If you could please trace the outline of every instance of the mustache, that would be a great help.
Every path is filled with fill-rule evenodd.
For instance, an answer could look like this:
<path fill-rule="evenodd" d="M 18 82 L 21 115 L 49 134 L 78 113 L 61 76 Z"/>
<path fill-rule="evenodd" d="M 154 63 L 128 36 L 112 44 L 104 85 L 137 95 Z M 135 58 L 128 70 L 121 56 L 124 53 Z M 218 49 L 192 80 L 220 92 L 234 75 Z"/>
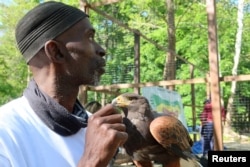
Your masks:
<path fill-rule="evenodd" d="M 100 67 L 105 67 L 106 65 L 106 60 L 105 59 L 100 57 L 99 59 L 96 59 L 96 63 L 98 67 L 102 66 Z"/>

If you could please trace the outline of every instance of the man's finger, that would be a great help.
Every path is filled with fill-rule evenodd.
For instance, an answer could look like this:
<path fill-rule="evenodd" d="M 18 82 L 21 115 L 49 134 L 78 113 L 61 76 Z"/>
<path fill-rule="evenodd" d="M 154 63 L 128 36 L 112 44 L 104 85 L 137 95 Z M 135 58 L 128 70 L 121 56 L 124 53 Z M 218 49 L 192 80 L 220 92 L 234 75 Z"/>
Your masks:
<path fill-rule="evenodd" d="M 107 125 L 109 129 L 113 129 L 121 132 L 125 132 L 126 130 L 126 126 L 124 124 L 120 123 L 114 123 L 116 124 L 111 124 Z"/>
<path fill-rule="evenodd" d="M 103 107 L 95 113 L 92 115 L 101 116 L 105 116 L 113 114 L 117 114 L 118 112 L 112 104 L 107 104 L 107 105 Z"/>
<path fill-rule="evenodd" d="M 121 146 L 126 142 L 128 138 L 128 134 L 125 132 L 119 132 L 118 134 L 118 138 L 119 138 L 121 142 L 120 142 L 119 146 Z"/>

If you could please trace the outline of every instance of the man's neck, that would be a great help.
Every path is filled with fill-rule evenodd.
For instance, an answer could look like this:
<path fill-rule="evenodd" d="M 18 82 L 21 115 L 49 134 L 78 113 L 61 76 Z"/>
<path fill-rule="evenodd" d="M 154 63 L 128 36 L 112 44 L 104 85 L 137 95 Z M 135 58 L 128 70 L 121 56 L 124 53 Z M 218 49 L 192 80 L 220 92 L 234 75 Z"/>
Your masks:
<path fill-rule="evenodd" d="M 61 84 L 51 81 L 48 80 L 41 82 L 41 80 L 35 80 L 40 90 L 45 93 L 56 101 L 61 105 L 65 107 L 69 112 L 72 112 L 73 110 L 74 105 L 76 101 L 78 93 L 79 88 L 73 88 L 75 89 L 68 87 L 64 87 L 64 85 L 69 85 L 67 84 Z"/>

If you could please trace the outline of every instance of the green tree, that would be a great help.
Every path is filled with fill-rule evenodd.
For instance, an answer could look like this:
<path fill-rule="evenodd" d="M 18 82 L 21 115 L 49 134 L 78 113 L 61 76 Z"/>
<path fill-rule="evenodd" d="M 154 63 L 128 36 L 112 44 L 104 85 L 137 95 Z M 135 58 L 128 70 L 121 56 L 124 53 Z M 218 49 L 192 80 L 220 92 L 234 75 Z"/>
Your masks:
<path fill-rule="evenodd" d="M 17 22 L 24 13 L 33 6 L 38 3 L 38 0 L 29 1 L 17 0 L 13 0 L 12 3 L 5 4 L 1 3 L 0 8 L 1 15 L 0 16 L 0 24 L 1 22 L 0 29 L 1 33 L 0 40 L 1 45 L 0 46 L 0 64 L 1 62 L 0 71 L 0 94 L 1 98 L 0 100 L 0 104 L 6 103 L 8 101 L 21 95 L 23 88 L 26 86 L 28 73 L 27 67 L 21 55 L 17 49 L 15 41 L 15 27 Z"/>
<path fill-rule="evenodd" d="M 1 97 L 0 104 L 21 95 L 23 88 L 27 85 L 28 72 L 27 67 L 15 45 L 14 34 L 14 28 L 17 21 L 25 12 L 33 6 L 39 3 L 38 1 L 29 1 L 13 0 L 12 4 L 1 4 L 0 29 L 1 33 L 0 40 L 1 45 L 0 48 L 0 93 Z M 208 59 L 207 18 L 205 1 L 195 0 L 190 1 L 176 0 L 174 2 L 175 12 L 176 54 L 195 65 L 194 77 L 200 77 L 204 78 L 209 69 Z M 134 70 L 134 34 L 116 23 L 90 10 L 90 18 L 96 30 L 96 40 L 101 43 L 103 47 L 107 49 L 107 54 L 105 58 L 107 61 L 106 74 L 103 76 L 100 84 L 107 85 L 117 83 L 129 83 L 133 82 Z M 166 18 L 167 12 L 165 1 L 161 0 L 126 0 L 114 4 L 98 7 L 98 9 L 117 19 L 125 25 L 138 30 L 144 35 L 166 49 L 168 45 L 168 35 L 167 33 L 168 23 Z M 220 71 L 222 76 L 227 75 L 231 75 L 231 70 L 233 66 L 233 61 L 235 41 L 235 36 L 237 28 L 237 6 L 229 0 L 217 1 L 217 20 L 220 61 Z M 140 69 L 141 73 L 141 82 L 147 82 L 163 80 L 163 74 L 166 56 L 166 50 L 157 47 L 146 39 L 141 38 L 141 65 Z M 242 37 L 241 58 L 238 69 L 238 74 L 249 74 L 249 44 L 250 37 L 248 28 L 250 23 L 249 10 L 246 9 L 244 17 L 244 27 Z M 186 79 L 190 78 L 190 65 L 177 57 L 176 60 L 176 79 Z M 177 85 L 176 90 L 181 94 L 184 104 L 190 105 L 191 101 L 190 85 Z M 195 85 L 196 104 L 201 106 L 206 96 L 206 87 L 204 83 Z M 224 102 L 227 102 L 230 92 L 230 83 L 221 83 Z M 79 1 L 73 0 L 63 0 L 62 2 L 76 6 L 79 6 Z M 245 85 L 242 93 L 246 96 L 250 94 L 248 85 Z M 192 112 L 187 108 L 187 114 Z M 91 2 L 101 2 L 96 0 Z M 121 90 L 124 91 L 132 91 L 130 90 Z M 96 95 L 93 94 L 92 98 Z"/>
<path fill-rule="evenodd" d="M 205 1 L 185 1 L 175 0 L 176 53 L 180 56 L 195 65 L 194 77 L 200 77 L 204 78 L 209 69 L 208 54 L 208 42 L 207 17 Z M 143 34 L 154 41 L 158 44 L 166 48 L 168 44 L 166 10 L 165 2 L 156 0 L 136 0 L 138 1 L 127 0 L 111 5 L 104 6 L 99 8 L 131 28 L 137 29 Z M 113 44 L 105 45 L 108 51 L 106 58 L 108 61 L 107 67 L 112 66 L 114 73 L 111 72 L 104 76 L 104 78 L 111 78 L 107 82 L 103 80 L 101 84 L 109 84 L 116 83 L 117 79 L 112 79 L 112 77 L 118 78 L 128 74 L 128 71 L 124 70 L 128 67 L 133 67 L 133 52 L 129 52 L 133 50 L 133 34 L 120 27 L 115 23 L 104 18 L 92 11 L 91 10 L 90 16 L 96 27 L 101 41 L 111 42 Z M 220 69 L 221 75 L 231 75 L 231 70 L 233 66 L 233 62 L 235 39 L 235 35 L 237 27 L 237 8 L 231 1 L 217 1 L 217 17 L 218 37 L 220 61 Z M 161 49 L 144 39 L 141 39 L 141 82 L 157 81 L 162 80 L 164 65 L 166 54 L 165 50 Z M 239 70 L 241 75 L 249 72 L 248 63 L 249 47 L 247 42 L 249 37 L 248 32 L 245 28 L 243 32 L 242 53 L 242 58 L 247 61 L 240 61 Z M 176 79 L 186 79 L 190 78 L 190 65 L 178 58 L 176 60 Z M 206 96 L 206 84 L 195 84 L 196 104 L 201 106 Z M 175 88 L 182 96 L 184 104 L 191 104 L 190 85 L 182 85 Z M 223 99 L 227 102 L 230 90 L 230 83 L 221 83 Z M 129 73 L 131 76 L 121 82 L 133 82 L 133 68 L 129 68 L 132 70 Z M 244 24 L 249 24 L 249 13 L 246 12 Z"/>

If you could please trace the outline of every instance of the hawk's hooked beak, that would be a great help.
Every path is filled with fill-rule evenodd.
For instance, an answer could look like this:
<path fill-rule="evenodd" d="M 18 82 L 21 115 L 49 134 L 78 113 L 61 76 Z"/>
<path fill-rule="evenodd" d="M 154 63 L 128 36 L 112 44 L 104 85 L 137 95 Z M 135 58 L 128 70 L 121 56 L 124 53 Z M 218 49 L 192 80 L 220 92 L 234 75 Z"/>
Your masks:
<path fill-rule="evenodd" d="M 128 101 L 126 100 L 127 99 L 121 96 L 119 96 L 117 97 L 116 98 L 112 100 L 111 104 L 120 111 L 122 110 L 122 114 L 123 112 L 126 116 L 127 114 L 126 115 L 127 111 L 127 107 Z"/>
<path fill-rule="evenodd" d="M 121 95 L 112 100 L 112 104 L 115 106 L 120 107 L 127 107 L 129 105 L 130 101 L 125 97 Z"/>

